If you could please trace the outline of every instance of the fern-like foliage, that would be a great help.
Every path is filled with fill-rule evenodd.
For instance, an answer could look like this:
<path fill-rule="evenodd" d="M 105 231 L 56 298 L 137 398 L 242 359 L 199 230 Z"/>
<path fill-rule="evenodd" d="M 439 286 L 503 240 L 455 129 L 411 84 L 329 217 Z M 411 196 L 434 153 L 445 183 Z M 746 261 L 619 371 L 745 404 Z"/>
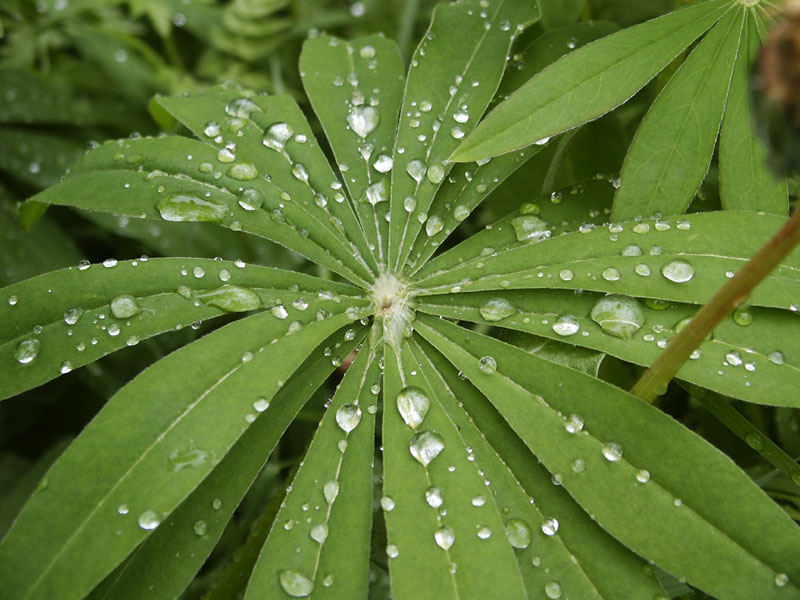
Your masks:
<path fill-rule="evenodd" d="M 263 544 L 242 549 L 245 598 L 366 598 L 372 570 L 389 572 L 394 599 L 498 598 L 649 599 L 663 595 L 657 568 L 720 598 L 800 598 L 800 533 L 789 517 L 729 458 L 671 417 L 596 376 L 596 362 L 575 360 L 581 348 L 648 366 L 675 333 L 786 219 L 786 185 L 769 179 L 749 123 L 745 79 L 766 20 L 759 3 L 707 0 L 574 49 L 609 30 L 584 28 L 543 65 L 537 40 L 509 55 L 516 37 L 540 16 L 536 3 L 510 0 L 470 0 L 439 6 L 406 74 L 395 43 L 377 34 L 350 42 L 321 34 L 306 41 L 300 61 L 301 78 L 334 160 L 332 165 L 295 99 L 253 93 L 233 85 L 153 101 L 160 123 L 174 122 L 173 134 L 107 142 L 85 153 L 63 181 L 37 195 L 22 208 L 23 221 L 33 222 L 46 205 L 56 204 L 150 220 L 210 223 L 277 242 L 334 274 L 334 280 L 237 261 L 166 258 L 83 264 L 37 277 L 0 289 L 0 396 L 8 398 L 154 335 L 204 321 L 223 318 L 227 324 L 158 361 L 123 387 L 49 469 L 0 546 L 0 599 L 177 598 L 198 572 L 284 432 L 334 369 L 348 367 L 279 506 L 268 512 Z M 797 319 L 800 257 L 794 255 L 686 363 L 679 378 L 701 389 L 754 403 L 798 408 L 800 353 Z M 438 255 L 456 229 L 493 189 L 554 138 L 621 105 L 693 43 L 694 48 L 651 106 L 628 153 L 620 181 L 597 179 L 554 194 L 551 201 L 525 204 L 513 214 Z M 708 169 L 721 121 L 720 178 L 725 212 L 683 215 Z M 800 485 L 800 470 L 772 444 L 774 462 Z M 769 441 L 744 426 L 736 430 L 761 450 Z M 537 336 L 489 336 L 490 326 Z M 546 353 L 540 346 L 549 340 L 568 343 Z"/>

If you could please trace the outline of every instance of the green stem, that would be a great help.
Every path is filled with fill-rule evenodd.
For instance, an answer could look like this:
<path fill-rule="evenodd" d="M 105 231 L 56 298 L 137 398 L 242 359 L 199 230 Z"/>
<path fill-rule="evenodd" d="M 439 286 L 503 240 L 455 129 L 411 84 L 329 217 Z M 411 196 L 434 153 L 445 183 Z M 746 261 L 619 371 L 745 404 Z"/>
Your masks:
<path fill-rule="evenodd" d="M 678 372 L 690 355 L 714 329 L 720 321 L 745 300 L 755 287 L 793 250 L 800 240 L 800 213 L 796 209 L 791 218 L 766 245 L 762 247 L 750 261 L 704 306 L 697 313 L 686 327 L 668 343 L 667 347 L 633 387 L 630 392 L 650 404 L 656 397 L 659 389 L 666 385 Z"/>

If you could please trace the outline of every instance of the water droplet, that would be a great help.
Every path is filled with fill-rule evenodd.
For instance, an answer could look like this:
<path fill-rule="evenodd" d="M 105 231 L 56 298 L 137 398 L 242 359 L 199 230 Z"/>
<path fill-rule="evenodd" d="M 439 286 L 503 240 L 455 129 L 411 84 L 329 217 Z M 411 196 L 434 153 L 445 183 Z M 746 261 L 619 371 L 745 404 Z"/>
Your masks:
<path fill-rule="evenodd" d="M 441 164 L 434 164 L 429 167 L 427 171 L 427 178 L 431 183 L 435 184 L 439 184 L 444 178 L 445 174 L 445 170 Z"/>
<path fill-rule="evenodd" d="M 315 587 L 313 581 L 297 570 L 291 569 L 287 569 L 279 572 L 279 582 L 284 591 L 291 597 L 306 597 L 310 595 Z"/>
<path fill-rule="evenodd" d="M 310 537 L 315 541 L 320 544 L 324 542 L 328 535 L 329 529 L 327 524 L 317 524 L 312 527 L 309 533 Z"/>
<path fill-rule="evenodd" d="M 480 307 L 480 313 L 483 319 L 490 321 L 499 321 L 504 319 L 517 313 L 517 309 L 507 300 L 504 298 L 492 298 Z"/>
<path fill-rule="evenodd" d="M 283 305 L 277 305 L 270 309 L 271 314 L 275 317 L 282 320 L 288 318 L 288 312 Z"/>
<path fill-rule="evenodd" d="M 571 467 L 573 472 L 577 473 L 581 473 L 585 470 L 586 466 L 585 462 L 582 458 L 578 458 L 573 461 Z"/>
<path fill-rule="evenodd" d="M 398 410 L 406 425 L 415 430 L 420 426 L 428 412 L 430 404 L 429 399 L 423 390 L 417 387 L 405 387 L 398 395 L 396 401 Z"/>
<path fill-rule="evenodd" d="M 230 148 L 226 147 L 219 150 L 217 154 L 217 160 L 222 163 L 232 163 L 235 159 L 235 154 Z"/>
<path fill-rule="evenodd" d="M 484 505 L 486 502 L 486 497 L 480 494 L 474 496 L 471 501 L 472 505 L 476 507 L 480 507 Z"/>
<path fill-rule="evenodd" d="M 336 411 L 336 421 L 339 426 L 345 433 L 349 433 L 355 429 L 360 422 L 362 414 L 360 408 L 353 404 L 344 404 Z"/>
<path fill-rule="evenodd" d="M 294 133 L 293 129 L 286 123 L 280 122 L 282 123 L 275 123 L 268 128 L 263 139 L 263 144 L 267 147 L 279 152 L 284 150 L 286 142 L 291 138 Z"/>
<path fill-rule="evenodd" d="M 74 307 L 67 310 L 64 314 L 64 320 L 67 325 L 72 325 L 76 324 L 84 312 L 82 308 Z"/>
<path fill-rule="evenodd" d="M 207 523 L 202 520 L 198 520 L 193 524 L 193 529 L 196 535 L 200 536 L 204 536 L 207 532 Z"/>
<path fill-rule="evenodd" d="M 413 212 L 416 207 L 416 199 L 412 197 L 405 197 L 403 204 L 405 211 L 410 213 Z"/>
<path fill-rule="evenodd" d="M 141 310 L 133 296 L 129 295 L 121 295 L 116 297 L 111 302 L 110 307 L 112 315 L 119 319 L 126 319 L 132 317 L 141 312 Z"/>
<path fill-rule="evenodd" d="M 118 514 L 123 515 L 124 515 L 128 514 L 129 510 L 129 508 L 127 504 L 122 504 L 118 506 L 117 510 Z"/>
<path fill-rule="evenodd" d="M 745 439 L 748 445 L 752 448 L 757 451 L 763 450 L 764 446 L 764 442 L 762 436 L 755 433 L 748 433 Z"/>
<path fill-rule="evenodd" d="M 438 233 L 441 232 L 444 227 L 444 223 L 441 217 L 437 215 L 433 215 L 428 218 L 425 226 L 425 230 L 428 237 L 432 237 Z"/>
<path fill-rule="evenodd" d="M 434 508 L 439 508 L 443 504 L 444 498 L 442 490 L 438 487 L 432 486 L 426 490 L 425 494 L 425 498 L 428 505 Z"/>
<path fill-rule="evenodd" d="M 322 582 L 325 587 L 330 587 L 334 582 L 334 578 L 333 574 L 327 573 L 323 578 Z"/>
<path fill-rule="evenodd" d="M 387 496 L 383 496 L 380 501 L 381 506 L 384 511 L 389 512 L 393 510 L 395 506 L 395 502 L 391 497 Z"/>
<path fill-rule="evenodd" d="M 480 526 L 477 532 L 477 536 L 478 538 L 483 540 L 488 539 L 490 538 L 492 533 L 490 528 L 485 526 Z"/>
<path fill-rule="evenodd" d="M 468 217 L 471 211 L 469 207 L 465 205 L 457 205 L 454 210 L 453 215 L 456 220 L 462 221 Z"/>
<path fill-rule="evenodd" d="M 584 426 L 584 421 L 579 415 L 575 414 L 570 414 L 568 418 L 565 421 L 565 427 L 566 431 L 572 434 L 580 432 Z"/>
<path fill-rule="evenodd" d="M 73 364 L 69 361 L 64 361 L 61 366 L 60 371 L 61 374 L 65 374 L 70 373 L 73 369 Z"/>
<path fill-rule="evenodd" d="M 512 518 L 506 523 L 505 530 L 508 540 L 512 547 L 520 549 L 526 548 L 531 544 L 532 534 L 529 525 L 524 520 L 517 518 Z"/>
<path fill-rule="evenodd" d="M 694 275 L 694 267 L 688 262 L 680 259 L 671 261 L 663 266 L 661 270 L 663 276 L 669 280 L 676 283 L 681 283 L 690 281 Z"/>
<path fill-rule="evenodd" d="M 517 241 L 522 242 L 538 242 L 550 237 L 552 230 L 551 225 L 538 216 L 529 214 L 516 217 L 511 222 Z"/>
<path fill-rule="evenodd" d="M 389 544 L 386 548 L 386 553 L 389 558 L 396 558 L 399 554 L 399 549 L 397 545 L 393 544 Z"/>
<path fill-rule="evenodd" d="M 161 198 L 155 206 L 164 220 L 175 222 L 191 221 L 196 222 L 212 222 L 221 223 L 226 214 L 227 206 L 216 204 L 189 194 L 179 193 L 173 193 Z"/>
<path fill-rule="evenodd" d="M 605 280 L 610 281 L 618 281 L 620 278 L 620 274 L 619 270 L 613 267 L 608 267 L 602 271 L 602 276 Z"/>
<path fill-rule="evenodd" d="M 623 448 L 619 443 L 613 442 L 602 445 L 602 453 L 605 459 L 611 462 L 616 462 L 622 459 L 623 453 Z"/>
<path fill-rule="evenodd" d="M 353 106 L 348 113 L 347 118 L 347 122 L 353 132 L 363 139 L 367 137 L 378 125 L 379 121 L 379 115 L 377 109 L 371 106 Z"/>
<path fill-rule="evenodd" d="M 212 138 L 220 135 L 221 131 L 220 127 L 218 123 L 214 121 L 209 121 L 206 125 L 204 129 L 204 134 L 207 136 Z"/>
<path fill-rule="evenodd" d="M 442 526 L 435 531 L 434 538 L 437 545 L 445 551 L 449 550 L 452 546 L 455 540 L 455 535 L 453 529 L 447 526 Z"/>
<path fill-rule="evenodd" d="M 389 196 L 388 193 L 388 188 L 386 180 L 382 180 L 367 187 L 365 192 L 367 201 L 373 206 L 377 205 L 378 203 L 388 201 Z"/>
<path fill-rule="evenodd" d="M 776 586 L 780 587 L 784 587 L 789 583 L 789 578 L 787 574 L 783 573 L 776 573 L 774 580 Z"/>
<path fill-rule="evenodd" d="M 567 282 L 573 280 L 574 276 L 574 272 L 568 269 L 562 269 L 559 273 L 559 278 L 563 281 Z"/>
<path fill-rule="evenodd" d="M 138 523 L 141 528 L 145 530 L 152 530 L 157 528 L 161 522 L 160 518 L 156 512 L 152 509 L 148 509 L 142 513 L 138 518 Z"/>
<path fill-rule="evenodd" d="M 251 163 L 245 163 L 235 163 L 228 168 L 227 175 L 232 178 L 241 181 L 249 181 L 257 179 L 259 174 L 255 166 Z"/>
<path fill-rule="evenodd" d="M 258 309 L 261 305 L 261 301 L 259 296 L 252 289 L 226 284 L 218 288 L 198 294 L 197 298 L 207 305 L 215 307 L 228 312 L 243 312 Z"/>
<path fill-rule="evenodd" d="M 188 468 L 197 468 L 207 463 L 210 457 L 209 452 L 194 447 L 190 446 L 182 450 L 174 450 L 169 456 L 167 462 L 167 471 L 176 473 Z"/>
<path fill-rule="evenodd" d="M 41 344 L 39 340 L 35 338 L 30 338 L 21 341 L 16 347 L 14 352 L 14 356 L 17 361 L 22 364 L 27 364 L 33 361 L 39 353 L 41 348 Z"/>
<path fill-rule="evenodd" d="M 553 518 L 550 518 L 543 521 L 541 527 L 543 533 L 548 536 L 552 536 L 556 534 L 559 528 L 559 523 L 557 519 Z"/>
<path fill-rule="evenodd" d="M 253 402 L 253 409 L 260 413 L 268 409 L 270 405 L 270 401 L 265 398 L 260 398 Z"/>
<path fill-rule="evenodd" d="M 297 179 L 304 182 L 308 182 L 309 175 L 304 165 L 300 163 L 293 164 L 291 171 L 293 176 Z"/>
<path fill-rule="evenodd" d="M 641 276 L 646 277 L 650 275 L 651 271 L 650 267 L 647 264 L 641 263 L 634 266 L 634 270 L 636 274 Z"/>
<path fill-rule="evenodd" d="M 254 101 L 246 97 L 242 97 L 230 101 L 226 106 L 226 114 L 229 116 L 242 119 L 248 119 L 252 112 L 260 111 L 261 109 Z"/>
<path fill-rule="evenodd" d="M 610 295 L 602 298 L 597 301 L 591 311 L 591 317 L 601 328 L 607 334 L 627 340 L 631 338 L 641 327 L 644 323 L 645 317 L 641 304 L 635 299 L 620 295 Z"/>
<path fill-rule="evenodd" d="M 650 479 L 650 472 L 644 469 L 641 469 L 636 472 L 636 479 L 641 483 L 645 483 L 649 481 Z"/>
<path fill-rule="evenodd" d="M 753 315 L 748 308 L 740 308 L 733 311 L 732 318 L 735 323 L 740 326 L 748 326 L 752 323 L 753 319 Z"/>
<path fill-rule="evenodd" d="M 781 365 L 785 363 L 785 356 L 782 352 L 778 351 L 774 351 L 768 354 L 768 358 L 773 364 Z"/>
<path fill-rule="evenodd" d="M 212 508 L 215 510 L 219 510 L 222 506 L 222 502 L 220 498 L 215 498 L 212 502 Z"/>
<path fill-rule="evenodd" d="M 551 581 L 545 584 L 545 591 L 547 598 L 554 600 L 559 600 L 562 596 L 562 591 L 561 587 L 559 583 L 555 581 Z"/>
<path fill-rule="evenodd" d="M 483 373 L 490 374 L 496 372 L 497 367 L 497 363 L 495 359 L 491 356 L 483 356 L 479 361 L 479 368 Z"/>
<path fill-rule="evenodd" d="M 392 169 L 393 165 L 393 160 L 391 156 L 384 154 L 380 154 L 374 162 L 373 166 L 378 172 L 383 173 L 387 173 Z"/>
<path fill-rule="evenodd" d="M 734 366 L 739 366 L 743 364 L 743 361 L 741 355 L 738 351 L 731 351 L 727 353 L 725 358 L 729 365 Z"/>
<path fill-rule="evenodd" d="M 578 321 L 574 316 L 567 315 L 559 318 L 552 326 L 553 331 L 559 335 L 564 336 L 571 336 L 577 333 L 580 329 L 580 325 Z"/>
<path fill-rule="evenodd" d="M 420 160 L 411 160 L 406 167 L 406 171 L 417 183 L 421 182 L 427 171 L 427 168 L 424 162 Z"/>
<path fill-rule="evenodd" d="M 415 433 L 410 442 L 409 447 L 410 452 L 414 458 L 424 466 L 426 466 L 438 456 L 445 448 L 444 442 L 440 435 L 433 431 L 426 430 Z"/>
<path fill-rule="evenodd" d="M 339 491 L 339 482 L 336 480 L 330 480 L 324 484 L 323 489 L 323 494 L 327 503 L 329 504 L 333 503 L 338 495 Z"/>

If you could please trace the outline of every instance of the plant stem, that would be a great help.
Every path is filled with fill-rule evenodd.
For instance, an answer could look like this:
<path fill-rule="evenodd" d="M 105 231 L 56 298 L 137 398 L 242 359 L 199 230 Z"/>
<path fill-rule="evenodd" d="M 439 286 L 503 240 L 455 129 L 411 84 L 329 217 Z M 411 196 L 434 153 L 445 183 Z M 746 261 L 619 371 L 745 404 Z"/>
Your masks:
<path fill-rule="evenodd" d="M 668 383 L 677 373 L 692 353 L 713 330 L 721 320 L 746 299 L 751 292 L 795 247 L 800 241 L 800 212 L 796 209 L 791 218 L 773 237 L 706 305 L 701 308 L 686 327 L 668 343 L 667 347 L 642 376 L 630 392 L 650 404 L 658 394 L 657 390 Z"/>

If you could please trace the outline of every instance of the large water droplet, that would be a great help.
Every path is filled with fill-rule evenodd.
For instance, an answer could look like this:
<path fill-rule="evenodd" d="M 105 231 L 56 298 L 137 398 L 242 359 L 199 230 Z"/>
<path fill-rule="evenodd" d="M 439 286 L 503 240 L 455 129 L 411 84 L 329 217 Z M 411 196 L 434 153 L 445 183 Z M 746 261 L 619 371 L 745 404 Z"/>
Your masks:
<path fill-rule="evenodd" d="M 156 207 L 163 219 L 168 221 L 179 222 L 189 221 L 198 222 L 221 222 L 227 213 L 227 206 L 216 204 L 189 194 L 179 193 L 174 193 L 163 197 L 157 202 Z"/>
<path fill-rule="evenodd" d="M 339 491 L 339 482 L 336 480 L 330 480 L 324 484 L 323 489 L 323 494 L 327 503 L 330 504 L 334 502 L 338 495 Z"/>
<path fill-rule="evenodd" d="M 347 116 L 347 122 L 351 129 L 361 138 L 365 138 L 378 126 L 379 120 L 378 110 L 370 106 L 352 106 Z"/>
<path fill-rule="evenodd" d="M 561 317 L 553 324 L 552 328 L 554 332 L 561 336 L 571 336 L 577 333 L 580 329 L 580 325 L 578 321 L 574 316 L 567 315 Z"/>
<path fill-rule="evenodd" d="M 497 363 L 495 358 L 487 355 L 480 358 L 479 363 L 479 368 L 483 373 L 490 374 L 496 372 L 497 367 Z"/>
<path fill-rule="evenodd" d="M 427 177 L 430 182 L 434 184 L 438 184 L 443 180 L 445 175 L 445 171 L 442 165 L 438 164 L 433 164 L 428 168 L 427 173 Z"/>
<path fill-rule="evenodd" d="M 277 123 L 270 126 L 267 130 L 263 139 L 263 144 L 267 147 L 277 151 L 282 151 L 285 147 L 285 143 L 291 138 L 294 133 L 293 129 L 286 123 Z"/>
<path fill-rule="evenodd" d="M 152 509 L 148 509 L 142 513 L 138 518 L 138 523 L 141 528 L 145 530 L 151 530 L 156 529 L 159 525 L 161 520 L 158 514 Z"/>
<path fill-rule="evenodd" d="M 673 260 L 663 266 L 661 270 L 664 277 L 671 281 L 678 283 L 688 282 L 694 277 L 694 268 L 690 263 L 684 260 Z"/>
<path fill-rule="evenodd" d="M 311 528 L 309 535 L 315 541 L 320 544 L 324 542 L 328 535 L 329 530 L 327 524 L 317 524 Z"/>
<path fill-rule="evenodd" d="M 428 237 L 432 237 L 438 233 L 441 232 L 444 227 L 444 223 L 441 217 L 437 215 L 431 215 L 428 219 L 425 225 L 425 230 Z"/>
<path fill-rule="evenodd" d="M 444 500 L 444 495 L 441 489 L 435 486 L 431 486 L 426 490 L 425 494 L 425 498 L 428 505 L 434 508 L 439 508 L 443 504 Z"/>
<path fill-rule="evenodd" d="M 114 298 L 111 302 L 110 309 L 113 316 L 119 319 L 126 319 L 132 317 L 141 312 L 141 310 L 133 296 L 129 295 L 121 295 Z"/>
<path fill-rule="evenodd" d="M 241 181 L 250 181 L 258 178 L 258 171 L 252 163 L 242 163 L 235 163 L 228 168 L 227 175 L 232 178 Z"/>
<path fill-rule="evenodd" d="M 84 312 L 80 307 L 74 307 L 67 310 L 64 314 L 64 320 L 67 325 L 75 325 L 78 321 Z"/>
<path fill-rule="evenodd" d="M 631 338 L 641 327 L 644 323 L 645 319 L 643 308 L 637 300 L 626 296 L 618 295 L 610 295 L 602 298 L 597 301 L 591 311 L 591 317 L 601 328 L 607 334 L 627 340 Z"/>
<path fill-rule="evenodd" d="M 575 414 L 570 414 L 568 418 L 565 421 L 565 427 L 566 431 L 572 434 L 580 432 L 584 426 L 584 421 L 579 415 Z"/>
<path fill-rule="evenodd" d="M 374 162 L 373 166 L 378 172 L 383 173 L 387 173 L 392 169 L 393 165 L 393 161 L 392 157 L 385 154 L 380 154 Z"/>
<path fill-rule="evenodd" d="M 411 386 L 403 389 L 398 395 L 396 401 L 398 410 L 406 425 L 415 430 L 420 426 L 428 412 L 430 404 L 429 398 L 421 388 Z"/>
<path fill-rule="evenodd" d="M 444 550 L 449 550 L 452 546 L 455 540 L 455 535 L 453 529 L 447 526 L 442 526 L 435 531 L 434 538 L 437 545 Z"/>
<path fill-rule="evenodd" d="M 388 201 L 389 196 L 388 192 L 388 188 L 386 180 L 381 180 L 367 187 L 365 192 L 367 201 L 373 206 L 381 202 Z"/>
<path fill-rule="evenodd" d="M 38 355 L 41 348 L 41 344 L 39 340 L 35 338 L 30 338 L 21 341 L 16 347 L 14 352 L 14 356 L 17 361 L 22 364 L 27 364 L 33 361 Z"/>
<path fill-rule="evenodd" d="M 550 237 L 552 230 L 551 225 L 539 217 L 531 214 L 517 216 L 511 222 L 517 240 L 521 242 L 538 242 Z"/>
<path fill-rule="evenodd" d="M 414 458 L 424 466 L 426 466 L 438 456 L 443 451 L 445 446 L 442 437 L 434 431 L 425 430 L 417 433 L 413 436 L 410 442 L 409 447 L 410 452 Z"/>
<path fill-rule="evenodd" d="M 602 453 L 604 457 L 607 460 L 611 462 L 616 462 L 622 459 L 623 454 L 623 450 L 622 446 L 618 443 L 614 442 L 610 442 L 603 445 L 602 448 Z"/>
<path fill-rule="evenodd" d="M 512 518 L 507 522 L 505 527 L 506 535 L 510 544 L 515 548 L 523 549 L 528 547 L 531 543 L 532 535 L 530 527 L 524 520 L 517 518 Z"/>
<path fill-rule="evenodd" d="M 293 176 L 297 179 L 304 182 L 308 182 L 309 176 L 308 172 L 305 166 L 301 163 L 297 163 L 293 165 L 291 171 Z"/>
<path fill-rule="evenodd" d="M 263 205 L 264 199 L 263 195 L 257 190 L 253 188 L 248 188 L 243 190 L 238 201 L 239 205 L 244 209 L 249 211 L 253 211 L 259 208 Z"/>
<path fill-rule="evenodd" d="M 287 594 L 292 597 L 306 597 L 310 595 L 314 589 L 314 585 L 313 581 L 299 571 L 294 569 L 287 569 L 279 572 L 279 577 L 280 585 Z"/>
<path fill-rule="evenodd" d="M 406 167 L 406 172 L 418 183 L 420 183 L 427 172 L 427 168 L 424 162 L 420 160 L 411 160 Z"/>
<path fill-rule="evenodd" d="M 336 421 L 340 428 L 347 433 L 348 433 L 355 429 L 360 422 L 362 414 L 360 408 L 353 404 L 344 404 L 336 411 Z"/>
<path fill-rule="evenodd" d="M 499 321 L 504 319 L 517 313 L 517 309 L 507 300 L 504 298 L 494 298 L 489 300 L 480 307 L 480 313 L 483 318 L 488 321 Z"/>
<path fill-rule="evenodd" d="M 554 600 L 559 600 L 562 596 L 562 591 L 561 587 L 559 583 L 555 581 L 551 581 L 545 584 L 545 592 L 548 599 Z"/>
<path fill-rule="evenodd" d="M 206 304 L 230 312 L 243 312 L 258 309 L 261 305 L 261 301 L 259 296 L 251 289 L 228 284 L 222 286 L 213 290 L 197 294 L 197 298 Z"/>

